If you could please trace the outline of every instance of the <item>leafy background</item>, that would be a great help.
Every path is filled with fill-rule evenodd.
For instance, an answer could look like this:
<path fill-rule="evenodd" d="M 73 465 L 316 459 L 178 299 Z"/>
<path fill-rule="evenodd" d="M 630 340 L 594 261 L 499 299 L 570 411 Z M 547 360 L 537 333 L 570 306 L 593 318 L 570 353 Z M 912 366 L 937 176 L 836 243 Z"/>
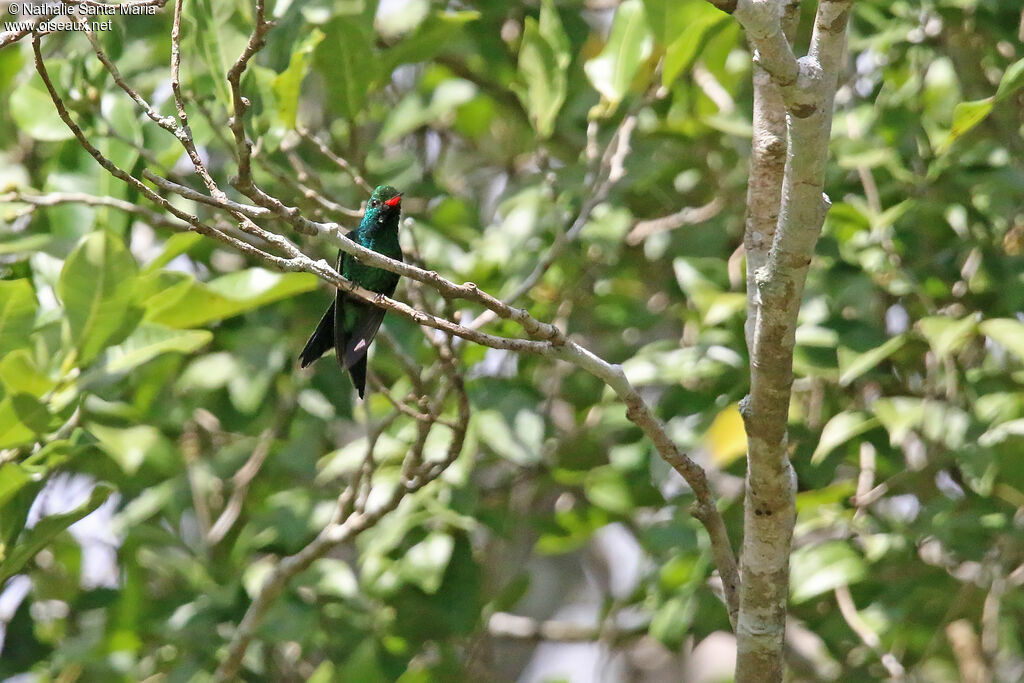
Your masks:
<path fill-rule="evenodd" d="M 172 233 L 154 219 L 76 202 L 40 207 L 18 201 L 18 193 L 81 193 L 136 202 L 133 191 L 101 171 L 59 120 L 23 42 L 0 51 L 0 561 L 1 677 L 26 672 L 69 680 L 201 679 L 211 671 L 274 555 L 296 551 L 315 535 L 391 405 L 378 390 L 361 406 L 332 362 L 299 372 L 294 359 L 329 298 L 311 275 L 276 273 L 193 235 Z M 603 146 L 626 116 L 637 119 L 623 177 L 593 212 L 585 228 L 523 302 L 626 370 L 681 445 L 710 466 L 734 540 L 740 532 L 743 435 L 735 404 L 747 391 L 741 240 L 751 113 L 751 58 L 735 22 L 697 0 L 558 3 L 315 0 L 275 3 L 276 27 L 244 81 L 260 186 L 315 216 L 352 224 L 365 192 L 293 130 L 298 124 L 318 135 L 372 182 L 388 182 L 406 191 L 403 241 L 419 263 L 500 296 L 516 289 L 594 190 L 587 144 Z M 1024 678 L 1024 535 L 1022 252 L 1024 248 L 1021 12 L 1010 3 L 863 0 L 855 5 L 826 184 L 833 203 L 809 278 L 798 337 L 790 438 L 799 487 L 791 599 L 793 679 L 872 680 L 886 675 L 886 656 L 922 681 L 957 680 L 954 634 L 966 627 L 999 681 Z M 273 607 L 245 663 L 250 676 L 276 680 L 613 680 L 730 675 L 706 653 L 728 651 L 728 619 L 708 583 L 713 569 L 705 537 L 685 511 L 690 495 L 596 380 L 549 361 L 463 345 L 459 354 L 474 412 L 464 453 L 442 480 L 418 493 L 350 548 L 317 562 Z M 87 134 L 111 160 L 188 181 L 190 167 L 177 142 L 139 114 L 77 33 L 57 33 L 43 40 L 49 71 Z M 249 2 L 189 0 L 184 8 L 183 77 L 196 141 L 223 186 L 235 170 L 227 137 L 228 93 L 224 77 L 253 25 Z M 169 8 L 156 16 L 118 17 L 100 39 L 127 79 L 169 115 Z M 432 363 L 431 346 L 413 324 L 390 315 L 370 365 L 396 397 L 410 388 L 400 357 Z M 491 615 L 503 612 L 578 623 L 592 630 L 591 642 L 571 645 L 512 640 L 493 634 Z M 237 522 L 215 543 L 205 533 L 228 499 L 236 471 L 261 447 L 270 455 L 249 488 Z M 403 416 L 383 427 L 374 456 L 385 478 L 415 438 L 415 422 Z M 850 499 L 869 464 L 880 487 L 859 507 Z M 329 246 L 304 237 L 307 253 L 330 257 Z M 337 206 L 309 200 L 299 185 L 313 187 Z M 685 207 L 706 207 L 698 223 L 678 213 Z M 801 35 L 806 42 L 813 3 L 805 3 Z"/>

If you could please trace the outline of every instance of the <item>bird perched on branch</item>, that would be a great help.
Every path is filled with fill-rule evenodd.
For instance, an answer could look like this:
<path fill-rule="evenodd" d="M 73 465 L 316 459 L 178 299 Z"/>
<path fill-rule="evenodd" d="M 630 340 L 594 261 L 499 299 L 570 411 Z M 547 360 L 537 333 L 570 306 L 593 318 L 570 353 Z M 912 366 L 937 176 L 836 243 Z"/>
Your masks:
<path fill-rule="evenodd" d="M 360 398 L 364 398 L 368 348 L 379 328 L 386 310 L 339 290 L 335 298 L 300 354 L 301 368 L 310 365 L 333 347 L 340 365 L 348 371 Z M 403 260 L 403 254 L 399 244 L 398 233 L 402 194 L 389 185 L 377 186 L 372 194 L 359 227 L 345 236 L 362 246 L 399 261 Z M 390 297 L 394 293 L 400 276 L 385 270 L 360 263 L 351 255 L 339 250 L 337 270 L 343 277 L 361 287 Z"/>

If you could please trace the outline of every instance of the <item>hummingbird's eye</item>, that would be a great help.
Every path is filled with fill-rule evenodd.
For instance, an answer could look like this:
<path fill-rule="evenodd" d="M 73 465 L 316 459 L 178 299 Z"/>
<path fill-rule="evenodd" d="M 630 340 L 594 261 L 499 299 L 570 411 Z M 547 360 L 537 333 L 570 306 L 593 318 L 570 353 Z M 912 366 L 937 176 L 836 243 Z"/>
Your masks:
<path fill-rule="evenodd" d="M 372 199 L 369 203 L 371 207 L 375 208 L 379 206 L 380 202 L 376 199 Z"/>

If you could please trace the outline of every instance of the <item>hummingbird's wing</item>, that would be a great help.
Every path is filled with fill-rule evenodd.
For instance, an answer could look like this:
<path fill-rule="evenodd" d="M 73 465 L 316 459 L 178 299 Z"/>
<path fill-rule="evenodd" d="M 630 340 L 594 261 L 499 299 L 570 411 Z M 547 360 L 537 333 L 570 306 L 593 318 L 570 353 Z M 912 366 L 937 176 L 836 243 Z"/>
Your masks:
<path fill-rule="evenodd" d="M 335 346 L 334 337 L 335 305 L 333 301 L 304 347 L 300 354 L 300 366 L 304 368 L 317 360 L 326 352 Z"/>
<path fill-rule="evenodd" d="M 364 396 L 368 348 L 382 323 L 386 310 L 348 296 L 339 291 L 334 322 L 334 336 L 338 361 L 341 366 L 348 370 L 361 399 Z"/>
<path fill-rule="evenodd" d="M 369 346 L 378 331 L 386 312 L 384 309 L 347 296 L 339 292 L 336 311 L 334 334 L 339 361 L 344 368 L 350 368 L 361 358 L 365 357 Z"/>

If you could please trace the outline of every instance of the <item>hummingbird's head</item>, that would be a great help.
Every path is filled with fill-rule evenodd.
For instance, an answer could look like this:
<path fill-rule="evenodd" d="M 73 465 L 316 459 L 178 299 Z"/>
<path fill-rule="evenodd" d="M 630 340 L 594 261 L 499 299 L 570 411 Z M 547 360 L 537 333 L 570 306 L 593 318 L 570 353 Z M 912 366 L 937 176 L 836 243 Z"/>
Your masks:
<path fill-rule="evenodd" d="M 374 190 L 367 205 L 364 222 L 371 222 L 386 223 L 397 220 L 401 212 L 401 201 L 402 193 L 388 185 L 380 185 Z"/>

